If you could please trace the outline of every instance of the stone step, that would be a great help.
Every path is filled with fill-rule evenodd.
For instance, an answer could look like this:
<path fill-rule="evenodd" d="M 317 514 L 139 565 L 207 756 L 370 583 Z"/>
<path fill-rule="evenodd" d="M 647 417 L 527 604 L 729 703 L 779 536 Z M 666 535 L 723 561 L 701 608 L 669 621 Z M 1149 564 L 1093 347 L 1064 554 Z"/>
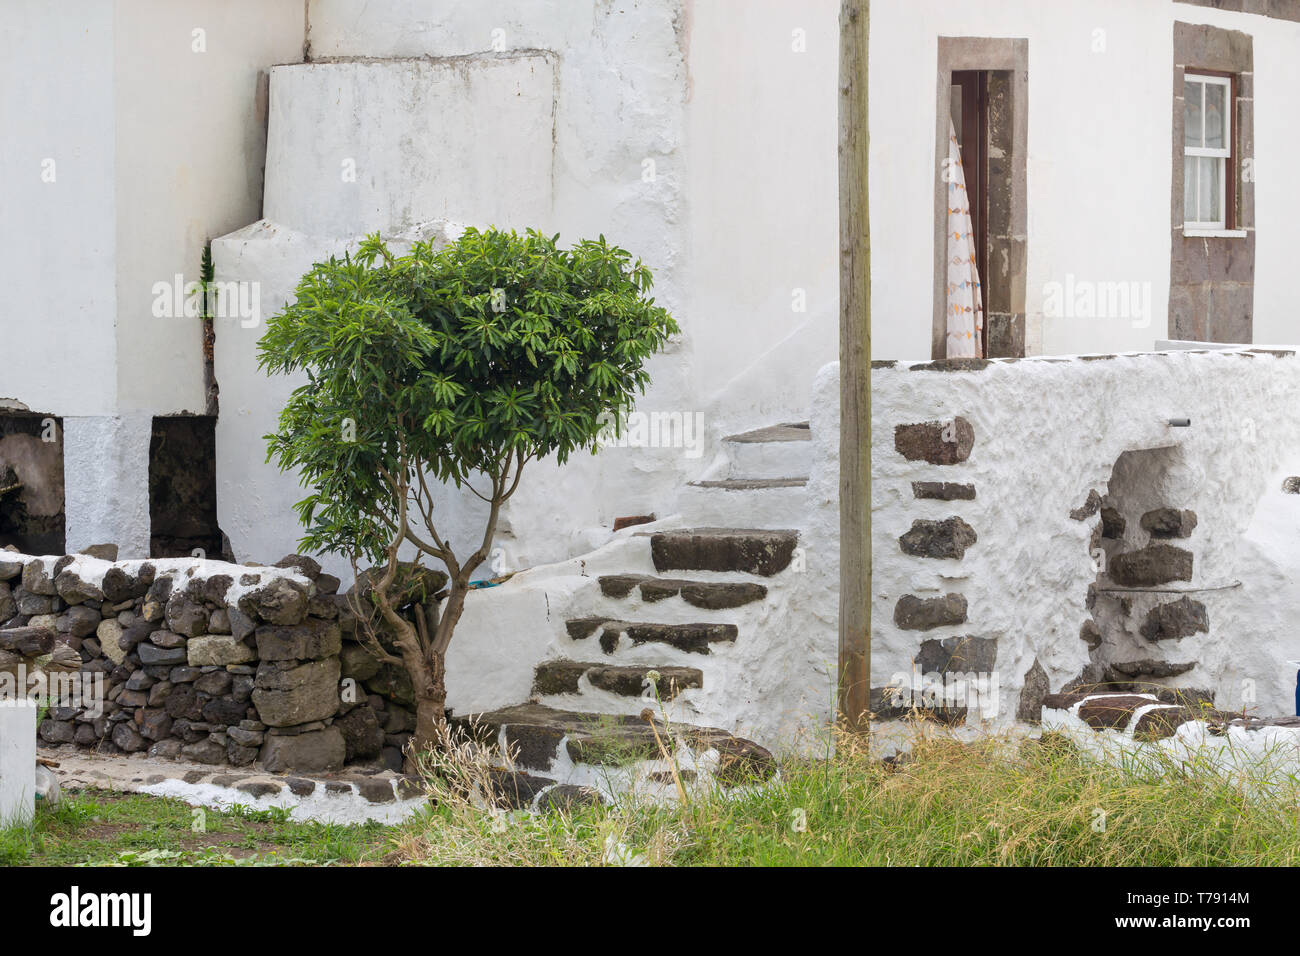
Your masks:
<path fill-rule="evenodd" d="M 648 688 L 647 676 L 654 670 L 658 675 L 655 685 L 661 699 L 671 700 L 684 690 L 703 687 L 703 672 L 696 668 L 676 666 L 620 666 L 560 659 L 542 661 L 535 669 L 533 693 L 540 695 L 577 694 L 581 692 L 580 681 L 585 676 L 591 687 L 621 696 L 639 698 Z"/>
<path fill-rule="evenodd" d="M 746 573 L 768 577 L 778 574 L 790 565 L 798 540 L 798 531 L 786 529 L 763 530 L 705 527 L 661 532 L 651 534 L 651 552 L 656 571 L 687 570 Z"/>
<path fill-rule="evenodd" d="M 568 757 L 574 764 L 620 765 L 664 756 L 655 733 L 665 746 L 673 748 L 679 740 L 698 754 L 714 749 L 720 757 L 713 777 L 724 786 L 770 779 L 777 767 L 772 754 L 756 743 L 723 730 L 678 723 L 667 724 L 655 717 L 585 713 L 559 710 L 531 702 L 486 713 L 451 718 L 452 723 L 486 741 L 502 741 L 521 768 L 547 772 L 558 759 L 562 744 Z"/>
<path fill-rule="evenodd" d="M 682 521 L 688 525 L 756 529 L 785 529 L 802 526 L 807 518 L 809 506 L 806 472 L 792 476 L 787 471 L 784 476 L 771 478 L 740 476 L 695 481 L 682 486 L 678 495 L 676 510 Z"/>
<path fill-rule="evenodd" d="M 717 610 L 734 608 L 763 599 L 767 593 L 766 586 L 750 582 L 727 582 L 697 581 L 638 574 L 603 575 L 598 579 L 602 592 L 606 597 L 624 599 L 635 589 L 639 589 L 640 599 L 648 604 L 680 595 L 686 603 L 702 609 Z"/>
<path fill-rule="evenodd" d="M 617 650 L 621 635 L 625 634 L 634 645 L 657 643 L 668 645 L 685 652 L 703 654 L 711 653 L 712 645 L 718 643 L 733 643 L 738 637 L 738 628 L 734 624 L 710 623 L 668 624 L 624 621 L 599 616 L 567 620 L 566 627 L 569 637 L 578 642 L 596 636 L 603 652 L 611 655 Z"/>
<path fill-rule="evenodd" d="M 728 478 L 779 478 L 783 476 L 808 474 L 811 463 L 811 434 L 807 423 L 790 423 L 770 426 L 726 437 L 721 444 L 729 464 Z"/>
<path fill-rule="evenodd" d="M 741 444 L 757 444 L 795 442 L 806 442 L 811 441 L 810 422 L 786 423 L 769 426 L 726 437 L 723 441 Z"/>
<path fill-rule="evenodd" d="M 689 487 L 726 490 L 731 491 L 757 491 L 787 488 L 802 488 L 806 486 L 808 481 L 808 477 L 781 477 L 767 478 L 746 477 L 690 482 Z"/>

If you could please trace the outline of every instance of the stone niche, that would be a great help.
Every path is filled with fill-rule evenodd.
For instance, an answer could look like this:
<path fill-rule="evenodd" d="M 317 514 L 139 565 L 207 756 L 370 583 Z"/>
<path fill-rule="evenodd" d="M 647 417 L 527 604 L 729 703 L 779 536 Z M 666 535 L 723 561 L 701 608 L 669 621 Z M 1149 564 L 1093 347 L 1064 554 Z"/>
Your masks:
<path fill-rule="evenodd" d="M 55 632 L 63 653 L 81 657 L 79 694 L 54 702 L 37 731 L 42 745 L 73 744 L 107 754 L 140 753 L 203 764 L 258 765 L 268 771 L 329 771 L 353 763 L 400 770 L 403 749 L 415 726 L 413 693 L 405 672 L 380 663 L 356 641 L 358 626 L 348 595 L 338 593 L 341 583 L 308 557 L 292 554 L 271 567 L 192 559 L 111 562 L 112 546 L 95 546 L 96 554 L 40 558 L 0 549 L 0 629 L 39 627 Z"/>
<path fill-rule="evenodd" d="M 65 547 L 64 480 L 63 463 L 63 430 L 61 420 L 55 417 L 29 413 L 0 413 L 0 547 L 13 546 L 22 551 L 39 554 L 61 554 Z"/>
<path fill-rule="evenodd" d="M 1171 446 L 1124 452 L 1116 461 L 1104 495 L 1099 496 L 1090 547 L 1099 573 L 1086 601 L 1091 615 L 1080 636 L 1088 645 L 1091 663 L 1077 684 L 1105 684 L 1111 690 L 1147 690 L 1194 671 L 1199 661 L 1190 650 L 1197 642 L 1185 640 L 1210 633 L 1210 616 L 1194 583 L 1200 580 L 1195 553 L 1197 514 L 1185 504 L 1194 498 L 1199 477 L 1186 464 L 1181 447 Z"/>

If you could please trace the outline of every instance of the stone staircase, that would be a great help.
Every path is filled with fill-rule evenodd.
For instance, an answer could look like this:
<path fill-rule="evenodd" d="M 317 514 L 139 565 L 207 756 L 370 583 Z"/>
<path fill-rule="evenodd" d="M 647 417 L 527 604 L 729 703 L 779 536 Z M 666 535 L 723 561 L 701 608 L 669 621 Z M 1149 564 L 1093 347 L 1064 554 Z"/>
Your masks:
<path fill-rule="evenodd" d="M 722 442 L 722 453 L 702 478 L 689 484 L 684 490 L 681 505 L 683 516 L 690 522 L 761 528 L 799 526 L 806 513 L 806 489 L 810 468 L 811 435 L 808 421 L 774 425 L 726 437 Z"/>
<path fill-rule="evenodd" d="M 757 744 L 729 732 L 696 723 L 703 716 L 719 717 L 719 703 L 749 695 L 743 673 L 753 668 L 744 658 L 760 649 L 754 643 L 772 639 L 762 628 L 796 562 L 810 447 L 807 424 L 784 424 L 725 438 L 720 475 L 684 488 L 681 522 L 701 525 L 632 532 L 627 571 L 597 572 L 560 614 L 564 627 L 535 669 L 530 702 L 468 718 L 481 734 L 490 735 L 515 756 L 515 766 L 565 783 L 597 786 L 611 774 L 630 774 L 668 788 L 675 786 L 662 747 L 672 750 L 678 773 L 728 784 L 769 778 L 776 768 L 771 754 Z M 718 526 L 720 518 L 750 518 L 733 526 Z"/>

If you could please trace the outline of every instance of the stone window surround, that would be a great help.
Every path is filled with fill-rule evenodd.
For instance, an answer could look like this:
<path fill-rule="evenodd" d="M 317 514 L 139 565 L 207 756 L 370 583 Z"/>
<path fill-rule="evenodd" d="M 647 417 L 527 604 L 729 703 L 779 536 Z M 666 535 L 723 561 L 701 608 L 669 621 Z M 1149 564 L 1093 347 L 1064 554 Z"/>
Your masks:
<path fill-rule="evenodd" d="M 1174 0 L 1185 4 L 1232 12 L 1238 12 L 1300 22 L 1300 0 Z"/>
<path fill-rule="evenodd" d="M 1243 161 L 1253 157 L 1253 47 L 1251 35 L 1208 25 L 1176 21 L 1173 26 L 1174 66 L 1172 98 L 1171 259 L 1168 331 L 1169 339 L 1246 344 L 1253 341 L 1253 287 L 1255 251 L 1254 182 L 1242 175 Z M 1184 75 L 1203 71 L 1231 75 L 1234 79 L 1233 128 L 1236 162 L 1230 173 L 1235 179 L 1235 215 L 1230 217 L 1236 230 L 1218 235 L 1184 233 Z"/>
<path fill-rule="evenodd" d="M 1026 309 L 1027 214 L 1026 171 L 1028 102 L 1028 39 L 953 36 L 939 36 L 938 41 L 935 112 L 934 301 L 932 332 L 932 359 L 946 360 L 946 186 L 938 172 L 947 156 L 952 72 L 966 70 L 1010 72 L 1011 126 L 1010 133 L 1009 206 L 1001 234 L 997 233 L 995 217 L 990 209 L 989 250 L 990 272 L 998 259 L 1002 258 L 1006 282 L 990 282 L 991 276 L 980 277 L 988 286 L 988 323 L 991 316 L 1005 315 L 1014 329 L 1013 357 L 1026 355 Z M 990 343 L 994 328 L 990 324 Z"/>

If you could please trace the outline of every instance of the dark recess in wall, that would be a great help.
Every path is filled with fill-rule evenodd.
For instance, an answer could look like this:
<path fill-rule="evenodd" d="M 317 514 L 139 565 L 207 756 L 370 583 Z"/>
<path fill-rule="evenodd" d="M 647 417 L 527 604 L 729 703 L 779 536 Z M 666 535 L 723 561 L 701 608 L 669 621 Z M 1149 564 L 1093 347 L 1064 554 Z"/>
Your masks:
<path fill-rule="evenodd" d="M 0 547 L 11 545 L 28 554 L 63 554 L 65 549 L 64 476 L 63 463 L 63 431 L 61 418 L 33 413 L 0 413 Z"/>
<path fill-rule="evenodd" d="M 217 523 L 215 448 L 215 418 L 210 416 L 154 417 L 149 459 L 150 557 L 188 557 L 198 548 L 209 558 L 230 560 L 229 546 Z"/>

